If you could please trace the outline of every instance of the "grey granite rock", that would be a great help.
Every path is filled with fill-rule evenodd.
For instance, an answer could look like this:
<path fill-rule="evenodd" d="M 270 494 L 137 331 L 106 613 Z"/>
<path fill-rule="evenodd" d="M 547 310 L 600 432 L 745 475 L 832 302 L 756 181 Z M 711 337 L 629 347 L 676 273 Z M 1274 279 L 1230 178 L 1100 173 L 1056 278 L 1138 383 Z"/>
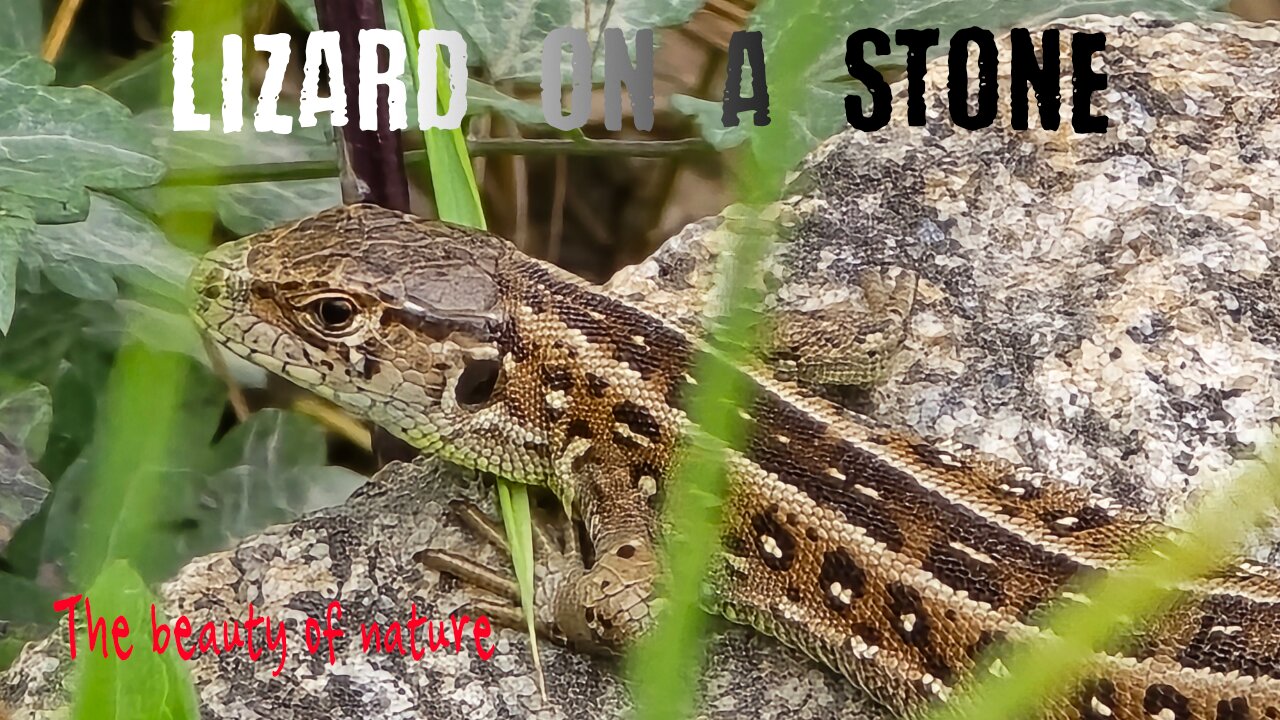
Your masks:
<path fill-rule="evenodd" d="M 773 301 L 809 307 L 850 301 L 856 275 L 867 267 L 911 269 L 922 282 L 907 342 L 890 378 L 871 397 L 876 416 L 931 436 L 955 439 L 1073 482 L 1092 484 L 1127 501 L 1168 513 L 1227 477 L 1280 423 L 1280 231 L 1274 203 L 1280 183 L 1280 25 L 1174 25 L 1154 20 L 1089 17 L 1071 25 L 1106 33 L 1108 44 L 1094 64 L 1111 82 L 1093 106 L 1113 120 L 1105 135 L 1009 130 L 1005 108 L 995 126 L 980 132 L 957 131 L 945 117 L 944 65 L 930 68 L 928 126 L 903 127 L 902 87 L 896 87 L 895 122 L 875 134 L 847 132 L 828 141 L 805 162 L 788 205 L 798 220 L 774 259 L 790 288 Z M 250 600 L 266 614 L 299 620 L 341 597 L 349 623 L 403 617 L 411 601 L 428 617 L 441 618 L 464 602 L 458 583 L 425 570 L 413 557 L 428 546 L 481 552 L 446 512 L 447 499 L 488 497 L 476 476 L 429 461 L 390 466 L 348 503 L 247 539 L 234 549 L 195 560 L 162 589 L 169 612 L 207 619 L 241 616 Z M 336 667 L 297 653 L 277 679 L 268 663 L 249 664 L 237 654 L 190 663 L 208 718 L 615 717 L 625 713 L 625 694 L 614 663 L 542 645 L 549 699 L 539 699 L 521 634 L 502 631 L 492 661 L 481 661 L 474 652 L 435 652 L 417 662 L 361 653 L 358 642 L 343 647 Z M 709 717 L 813 718 L 877 717 L 854 688 L 770 640 L 729 628 L 711 646 L 703 707 Z M 650 259 L 617 275 L 610 290 L 658 304 L 684 293 L 710 294 L 704 275 L 720 249 L 717 219 L 691 224 Z M 64 717 L 69 665 L 61 642 L 30 645 L 0 680 L 0 703 L 15 709 L 15 719 Z M 1070 118 L 1070 88 L 1064 79 L 1064 118 Z"/>

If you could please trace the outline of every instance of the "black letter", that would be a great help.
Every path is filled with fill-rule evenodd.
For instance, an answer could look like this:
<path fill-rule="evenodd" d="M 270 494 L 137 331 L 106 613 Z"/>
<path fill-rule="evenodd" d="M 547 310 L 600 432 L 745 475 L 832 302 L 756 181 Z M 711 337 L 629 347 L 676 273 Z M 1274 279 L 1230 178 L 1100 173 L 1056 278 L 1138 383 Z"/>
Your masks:
<path fill-rule="evenodd" d="M 926 121 L 925 106 L 923 97 L 924 89 L 924 77 L 926 69 L 927 50 L 939 43 L 939 29 L 900 29 L 895 32 L 895 43 L 908 48 L 906 61 L 908 97 L 907 106 L 908 126 L 924 126 Z"/>
<path fill-rule="evenodd" d="M 1042 130 L 1057 130 L 1060 124 L 1059 59 L 1059 31 L 1055 29 L 1044 30 L 1042 36 L 1043 66 L 1038 65 L 1028 29 L 1015 27 L 1011 30 L 1012 52 L 1010 63 L 1010 104 L 1012 129 L 1027 130 L 1027 84 L 1034 86 Z"/>
<path fill-rule="evenodd" d="M 870 40 L 875 54 L 880 56 L 889 54 L 889 38 L 883 31 L 873 28 L 864 28 L 849 35 L 846 42 L 846 64 L 850 76 L 861 83 L 866 89 L 872 104 L 870 117 L 862 114 L 862 97 L 854 94 L 847 95 L 845 99 L 846 118 L 850 125 L 861 131 L 874 131 L 883 128 L 889 121 L 892 110 L 892 101 L 888 84 L 880 73 L 863 59 L 863 45 Z"/>
<path fill-rule="evenodd" d="M 722 124 L 726 127 L 737 127 L 739 123 L 738 114 L 745 110 L 754 110 L 754 126 L 766 126 L 770 123 L 769 112 L 769 101 L 765 73 L 765 66 L 762 45 L 762 33 L 758 31 L 735 31 L 731 36 L 728 49 L 725 93 L 722 105 Z M 741 97 L 742 64 L 749 60 L 751 67 L 752 98 L 746 99 Z"/>
<path fill-rule="evenodd" d="M 1094 52 L 1105 49 L 1105 34 L 1099 33 L 1075 33 L 1072 38 L 1072 64 L 1073 68 L 1072 91 L 1072 129 L 1078 133 L 1106 133 L 1110 120 L 1105 116 L 1097 116 L 1090 113 L 1091 96 L 1094 91 L 1105 89 L 1109 83 L 1106 73 L 1095 73 L 1091 67 L 1091 57 Z"/>
<path fill-rule="evenodd" d="M 998 53 L 992 32 L 976 27 L 960 29 L 952 36 L 948 56 L 948 103 L 952 121 L 960 127 L 970 130 L 985 128 L 991 125 L 996 116 L 998 97 L 996 61 Z M 971 41 L 979 45 L 978 70 L 978 104 L 977 113 L 971 117 L 968 113 L 968 92 L 967 59 L 968 45 Z"/>

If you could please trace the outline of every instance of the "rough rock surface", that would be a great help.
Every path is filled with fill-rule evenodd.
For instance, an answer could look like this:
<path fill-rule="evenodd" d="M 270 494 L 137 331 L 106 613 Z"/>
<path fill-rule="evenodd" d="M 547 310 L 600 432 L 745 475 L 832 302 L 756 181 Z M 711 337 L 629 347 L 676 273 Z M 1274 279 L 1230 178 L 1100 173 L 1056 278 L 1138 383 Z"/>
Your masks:
<path fill-rule="evenodd" d="M 1215 485 L 1280 423 L 1280 223 L 1273 204 L 1280 187 L 1280 25 L 1196 25 L 1091 17 L 1071 25 L 1107 34 L 1107 48 L 1094 62 L 1111 83 L 1093 104 L 1113 122 L 1105 135 L 1074 135 L 1069 128 L 1070 92 L 1064 78 L 1064 126 L 1056 132 L 1008 130 L 1007 110 L 984 132 L 956 130 L 945 115 L 945 63 L 930 68 L 928 126 L 904 128 L 903 87 L 896 87 L 895 119 L 884 131 L 837 135 L 811 156 L 799 176 L 791 206 L 799 220 L 775 258 L 790 285 L 774 300 L 807 308 L 848 301 L 861 268 L 907 268 L 920 275 L 920 289 L 906 345 L 887 381 L 872 397 L 876 416 L 932 436 L 953 439 L 1164 512 L 1183 506 L 1196 489 Z M 330 597 L 341 597 L 349 623 L 402 616 L 412 600 L 428 617 L 441 618 L 464 602 L 458 585 L 422 568 L 413 555 L 427 546 L 479 552 L 444 508 L 448 498 L 487 496 L 475 476 L 427 461 L 389 467 L 347 504 L 247 539 L 234 549 L 195 560 L 162 589 L 169 611 L 207 620 L 241 615 L 250 600 L 266 614 L 295 618 L 320 614 Z M 472 653 L 431 652 L 420 662 L 364 654 L 350 642 L 333 668 L 300 653 L 273 679 L 270 666 L 233 655 L 190 663 L 208 718 L 613 717 L 625 712 L 625 695 L 612 663 L 542 646 L 549 700 L 538 698 L 524 637 L 503 631 L 490 663 Z M 772 641 L 730 628 L 712 646 L 704 709 L 709 717 L 875 717 L 855 689 Z M 718 249 L 717 220 L 692 224 L 647 261 L 618 275 L 610 289 L 659 304 L 676 293 L 707 294 L 704 279 Z M 62 643 L 50 641 L 29 646 L 0 681 L 0 704 L 14 707 L 16 719 L 63 716 L 68 665 Z M 1063 73 L 1071 72 L 1064 31 Z"/>

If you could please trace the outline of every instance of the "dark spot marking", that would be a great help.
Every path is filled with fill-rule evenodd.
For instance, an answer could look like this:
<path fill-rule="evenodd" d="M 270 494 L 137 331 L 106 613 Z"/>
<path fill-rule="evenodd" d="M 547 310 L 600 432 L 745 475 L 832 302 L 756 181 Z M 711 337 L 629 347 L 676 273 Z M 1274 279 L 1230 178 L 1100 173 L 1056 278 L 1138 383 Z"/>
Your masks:
<path fill-rule="evenodd" d="M 1280 657 L 1268 643 L 1250 644 L 1249 638 L 1256 635 L 1269 625 L 1276 609 L 1275 604 L 1254 602 L 1235 595 L 1212 595 L 1201 601 L 1199 625 L 1195 633 L 1177 653 L 1174 658 L 1185 668 L 1206 669 L 1221 673 L 1237 672 L 1250 676 L 1280 678 Z M 1233 631 L 1223 628 L 1242 628 Z"/>
<path fill-rule="evenodd" d="M 860 597 L 865 593 L 866 583 L 866 576 L 864 571 L 848 553 L 841 548 L 824 554 L 818 580 L 821 592 L 829 607 L 838 612 L 849 608 L 852 600 Z M 847 601 L 835 593 L 833 586 L 835 582 L 839 584 L 841 593 L 848 591 L 851 597 Z"/>
<path fill-rule="evenodd" d="M 756 550 L 766 567 L 778 571 L 787 571 L 794 562 L 796 545 L 795 539 L 789 531 L 773 518 L 769 512 L 757 514 L 752 520 L 752 526 Z M 767 541 L 772 539 L 772 545 Z"/>
<path fill-rule="evenodd" d="M 889 602 L 885 607 L 886 616 L 894 630 L 905 643 L 922 650 L 928 647 L 931 628 L 929 619 L 917 590 L 902 583 L 895 582 L 888 585 Z"/>
<path fill-rule="evenodd" d="M 1146 713 L 1154 717 L 1159 717 L 1162 710 L 1167 709 L 1172 711 L 1174 720 L 1188 720 L 1192 717 L 1188 698 L 1183 695 L 1170 685 L 1157 683 L 1149 686 L 1144 694 L 1143 707 Z"/>
<path fill-rule="evenodd" d="M 802 597 L 798 588 L 794 586 L 788 586 L 785 591 L 785 596 L 787 600 L 793 603 L 797 603 L 801 602 Z"/>
<path fill-rule="evenodd" d="M 610 386 L 608 382 L 603 378 L 593 373 L 586 373 L 585 377 L 588 393 L 595 398 L 604 398 Z"/>
<path fill-rule="evenodd" d="M 919 460 L 931 467 L 946 471 L 967 470 L 967 464 L 960 458 L 954 454 L 925 443 L 916 442 L 909 445 Z"/>
<path fill-rule="evenodd" d="M 594 433 L 588 421 L 582 418 L 578 418 L 571 421 L 566 431 L 567 439 L 572 440 L 579 438 L 591 439 L 594 437 Z"/>
<path fill-rule="evenodd" d="M 362 367 L 362 376 L 365 381 L 370 381 L 377 373 L 380 368 L 380 362 L 374 357 L 370 355 L 365 355 Z M 462 379 L 460 378 L 458 387 L 460 391 L 462 387 Z"/>
<path fill-rule="evenodd" d="M 623 433 L 616 429 L 611 430 L 611 438 L 615 445 L 624 450 L 633 452 L 644 449 L 644 445 L 632 437 Z"/>
<path fill-rule="evenodd" d="M 1062 510 L 1052 510 L 1041 513 L 1040 518 L 1053 533 L 1060 535 L 1066 535 L 1101 528 L 1111 524 L 1113 518 L 1103 509 L 1092 506 L 1085 506 L 1074 511 Z"/>
<path fill-rule="evenodd" d="M 659 442 L 662 437 L 661 429 L 652 414 L 645 408 L 630 401 L 622 401 L 614 406 L 612 412 L 614 421 L 625 425 L 635 434 L 646 438 L 655 443 Z"/>
<path fill-rule="evenodd" d="M 937 542 L 931 546 L 922 563 L 922 568 L 936 577 L 939 581 L 955 590 L 964 590 L 975 600 L 988 603 L 997 608 L 1003 604 L 1005 597 L 1001 580 L 998 576 L 997 569 L 944 542 Z"/>
<path fill-rule="evenodd" d="M 542 382 L 548 391 L 568 391 L 573 389 L 574 385 L 574 381 L 572 373 L 568 368 L 559 366 L 544 366 L 540 368 L 540 374 Z"/>
<path fill-rule="evenodd" d="M 1236 697 L 1228 700 L 1220 700 L 1217 705 L 1215 720 L 1250 720 L 1248 699 L 1244 697 Z"/>
<path fill-rule="evenodd" d="M 904 584 L 895 582 L 888 585 L 889 603 L 884 606 L 886 617 L 902 641 L 918 651 L 923 669 L 943 683 L 949 683 L 954 676 L 954 671 L 949 665 L 944 655 L 931 641 L 932 621 L 925 609 L 918 591 Z"/>
<path fill-rule="evenodd" d="M 1076 704 L 1082 720 L 1111 720 L 1117 713 L 1116 687 L 1111 680 L 1103 678 L 1085 680 L 1081 684 L 1081 689 Z"/>
<path fill-rule="evenodd" d="M 855 623 L 850 627 L 850 631 L 853 636 L 862 638 L 868 645 L 878 645 L 882 642 L 883 637 L 879 629 L 872 625 L 864 623 Z"/>

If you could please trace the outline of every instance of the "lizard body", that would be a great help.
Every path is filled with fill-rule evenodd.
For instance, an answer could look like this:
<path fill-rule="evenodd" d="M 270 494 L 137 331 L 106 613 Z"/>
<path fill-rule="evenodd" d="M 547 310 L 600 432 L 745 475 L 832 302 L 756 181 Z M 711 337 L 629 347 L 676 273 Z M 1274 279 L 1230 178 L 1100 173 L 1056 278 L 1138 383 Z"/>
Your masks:
<path fill-rule="evenodd" d="M 198 322 L 224 347 L 321 394 L 429 452 L 512 480 L 550 487 L 586 525 L 595 560 L 558 588 L 556 618 L 583 642 L 621 650 L 649 625 L 664 484 L 688 422 L 682 407 L 693 359 L 706 350 L 694 333 L 640 303 L 621 299 L 520 253 L 498 237 L 362 205 L 333 210 L 223 246 L 209 255 L 195 274 Z M 743 373 L 756 392 L 745 412 L 750 442 L 730 456 L 723 553 L 713 572 L 710 609 L 780 638 L 847 676 L 888 707 L 907 715 L 947 698 L 976 673 L 999 671 L 983 652 L 1001 638 L 1033 635 L 1038 617 L 1069 594 L 1076 578 L 1122 569 L 1131 544 L 1164 531 L 1159 523 L 1079 488 L 1057 483 L 962 447 L 944 446 L 844 410 L 757 366 L 722 366 L 717 371 Z M 1069 696 L 1045 709 L 1045 717 L 1182 720 L 1280 717 L 1280 582 L 1270 570 L 1240 564 L 1186 590 L 1177 606 L 1122 647 L 1096 656 L 1088 675 Z"/>

